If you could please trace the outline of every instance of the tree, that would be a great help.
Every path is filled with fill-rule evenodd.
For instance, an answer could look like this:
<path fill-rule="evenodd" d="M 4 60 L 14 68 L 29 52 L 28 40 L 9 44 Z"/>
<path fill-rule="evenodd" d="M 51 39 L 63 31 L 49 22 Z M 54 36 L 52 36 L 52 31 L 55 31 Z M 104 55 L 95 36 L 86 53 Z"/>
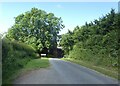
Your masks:
<path fill-rule="evenodd" d="M 73 31 L 74 32 L 69 31 L 66 34 L 62 35 L 62 39 L 61 39 L 60 43 L 63 48 L 65 52 L 68 56 L 69 57 L 79 60 L 84 60 L 93 61 L 91 62 L 95 61 L 95 64 L 100 64 L 106 66 L 106 65 L 110 67 L 111 66 L 119 67 L 118 66 L 118 58 L 119 54 L 118 53 L 120 50 L 119 46 L 120 44 L 120 38 L 118 34 L 120 32 L 119 27 L 120 29 L 120 13 L 115 13 L 115 12 L 112 8 L 110 12 L 101 18 L 97 19 L 96 18 L 93 22 L 87 23 L 86 21 L 85 25 L 81 26 L 82 27 L 76 26 Z"/>
<path fill-rule="evenodd" d="M 17 40 L 17 41 L 26 43 L 30 45 L 36 49 L 39 54 L 40 54 L 41 51 L 45 48 L 49 49 L 53 48 L 57 48 L 57 39 L 59 32 L 63 27 L 64 29 L 64 25 L 62 23 L 62 19 L 60 18 L 55 17 L 53 13 L 47 13 L 44 11 L 36 8 L 32 8 L 31 11 L 28 11 L 15 17 L 15 24 L 10 28 L 8 32 L 7 37 L 8 38 L 12 40 Z"/>

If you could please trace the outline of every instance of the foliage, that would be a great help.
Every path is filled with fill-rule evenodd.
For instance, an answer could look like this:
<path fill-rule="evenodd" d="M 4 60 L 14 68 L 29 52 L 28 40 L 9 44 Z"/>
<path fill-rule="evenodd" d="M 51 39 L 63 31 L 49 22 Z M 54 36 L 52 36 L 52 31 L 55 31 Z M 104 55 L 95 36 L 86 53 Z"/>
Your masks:
<path fill-rule="evenodd" d="M 94 20 L 93 22 L 87 23 L 86 21 L 85 25 L 81 26 L 82 27 L 76 26 L 72 32 L 69 32 L 63 35 L 62 36 L 62 40 L 61 38 L 60 45 L 61 45 L 68 56 L 69 58 L 73 58 L 79 60 L 90 61 L 94 63 L 96 65 L 100 65 L 110 67 L 117 67 L 117 69 L 119 65 L 118 62 L 118 53 L 120 49 L 119 48 L 119 44 L 120 46 L 119 40 L 120 40 L 118 36 L 120 20 L 120 14 L 118 13 L 114 13 L 116 12 L 112 9 L 110 13 L 107 14 L 98 20 Z"/>
<path fill-rule="evenodd" d="M 2 64 L 3 80 L 3 84 L 5 83 L 9 83 L 10 80 L 12 80 L 12 76 L 18 71 L 25 66 L 28 62 L 29 61 L 34 58 L 37 58 L 36 53 L 36 52 L 40 55 L 42 51 L 48 51 L 56 50 L 57 46 L 57 42 L 60 37 L 58 34 L 61 29 L 65 27 L 64 26 L 62 23 L 62 19 L 61 18 L 57 18 L 53 13 L 47 13 L 44 11 L 36 8 L 32 8 L 31 10 L 21 14 L 16 17 L 15 16 L 15 21 L 14 25 L 10 28 L 9 29 L 7 33 L 5 33 L 6 35 L 7 36 L 3 37 L 2 42 L 3 46 L 2 44 Z M 31 63 L 27 66 L 28 68 L 30 64 L 31 66 L 33 63 L 35 67 L 39 66 L 38 63 L 42 66 L 44 65 L 44 61 L 46 64 L 47 62 L 43 60 L 41 60 L 41 63 L 37 62 L 37 60 L 33 60 L 35 61 L 31 61 Z M 0 39 L 2 37 L 1 33 L 0 35 Z M 47 64 L 46 65 L 47 67 Z"/>
<path fill-rule="evenodd" d="M 72 37 L 72 32 L 70 31 L 69 30 L 67 34 L 63 34 L 62 36 L 62 40 L 60 42 L 60 46 L 62 46 L 65 52 L 65 54 L 69 53 L 70 49 L 71 51 L 74 43 L 74 41 Z"/>
<path fill-rule="evenodd" d="M 27 65 L 27 62 L 34 58 L 36 58 L 35 50 L 31 47 L 25 44 L 16 42 L 17 41 L 9 41 L 9 40 L 5 38 L 3 39 L 2 40 L 2 54 L 3 52 L 2 57 L 2 80 L 3 80 L 2 82 L 3 84 L 8 83 L 12 80 L 12 76 L 18 71 L 22 68 L 23 68 L 26 63 Z"/>
<path fill-rule="evenodd" d="M 53 13 L 47 13 L 44 11 L 36 8 L 32 8 L 31 11 L 28 11 L 23 14 L 21 14 L 16 17 L 15 18 L 15 24 L 10 28 L 6 37 L 11 40 L 16 40 L 20 42 L 23 42 L 30 45 L 39 52 L 42 51 L 43 48 L 48 48 L 48 49 L 52 48 L 57 47 L 57 38 L 59 38 L 58 34 L 59 32 L 64 26 L 62 23 L 62 22 L 61 18 L 59 18 L 55 17 Z"/>

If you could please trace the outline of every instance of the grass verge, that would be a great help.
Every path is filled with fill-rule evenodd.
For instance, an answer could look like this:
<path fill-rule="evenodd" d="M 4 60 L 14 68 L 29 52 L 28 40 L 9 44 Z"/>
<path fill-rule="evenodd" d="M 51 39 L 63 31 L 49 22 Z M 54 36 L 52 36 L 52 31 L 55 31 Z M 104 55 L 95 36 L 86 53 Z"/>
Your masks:
<path fill-rule="evenodd" d="M 18 72 L 15 74 L 14 79 L 15 79 L 20 76 L 27 73 L 28 72 L 33 71 L 31 70 L 36 70 L 42 68 L 46 68 L 50 66 L 49 59 L 44 57 L 45 58 L 34 59 L 28 62 L 24 67 L 25 68 L 23 68 Z"/>
<path fill-rule="evenodd" d="M 42 68 L 46 68 L 50 66 L 50 64 L 48 58 L 40 58 L 42 59 L 38 58 L 40 59 L 35 59 L 31 60 L 21 69 L 15 72 L 16 73 L 12 76 L 11 77 L 8 83 L 11 84 L 12 84 L 14 80 L 20 76 L 21 76 L 33 70 L 39 69 Z"/>
<path fill-rule="evenodd" d="M 96 66 L 93 64 L 92 63 L 79 60 L 77 60 L 69 58 L 62 58 L 62 60 L 64 60 L 72 62 L 86 67 L 97 71 L 104 74 L 113 78 L 118 79 L 120 80 L 120 78 L 118 76 L 118 71 L 114 71 L 111 69 L 110 71 L 109 69 L 98 66 Z"/>
<path fill-rule="evenodd" d="M 36 59 L 32 60 L 25 65 L 24 69 L 27 70 L 35 69 L 44 68 L 48 67 L 50 65 L 49 62 L 48 58 L 43 58 L 39 59 Z"/>

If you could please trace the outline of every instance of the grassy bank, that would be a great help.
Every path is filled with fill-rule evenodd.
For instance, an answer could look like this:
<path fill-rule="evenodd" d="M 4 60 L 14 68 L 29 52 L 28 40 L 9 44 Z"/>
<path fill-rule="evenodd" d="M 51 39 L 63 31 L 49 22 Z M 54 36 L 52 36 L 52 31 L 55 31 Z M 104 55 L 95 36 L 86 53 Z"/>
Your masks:
<path fill-rule="evenodd" d="M 14 75 L 10 76 L 12 77 L 7 80 L 7 83 L 4 84 L 12 84 L 14 80 L 18 77 L 23 75 L 33 70 L 36 70 L 40 68 L 46 68 L 50 66 L 48 58 L 42 58 L 40 59 L 39 57 L 38 59 L 34 59 L 29 61 L 22 69 L 18 70 L 14 73 Z"/>
<path fill-rule="evenodd" d="M 4 84 L 9 83 L 13 80 L 13 76 L 21 69 L 31 60 L 37 58 L 35 51 L 33 48 L 25 44 L 14 41 L 11 41 L 5 38 L 2 40 L 2 83 Z"/>
<path fill-rule="evenodd" d="M 118 79 L 118 77 L 120 81 L 120 78 L 118 76 L 118 71 L 116 71 L 112 69 L 111 70 L 108 68 L 103 67 L 99 66 L 95 66 L 92 62 L 90 62 L 79 60 L 68 58 L 62 58 L 62 60 L 64 60 L 72 62 L 86 67 L 97 71 L 111 77 Z"/>
<path fill-rule="evenodd" d="M 33 70 L 36 70 L 42 68 L 46 68 L 50 66 L 49 59 L 44 57 L 44 58 L 39 59 L 41 58 L 35 59 L 34 59 L 28 62 L 25 66 L 23 66 L 25 67 L 20 70 L 16 72 L 16 75 L 15 73 L 13 77 L 12 75 L 13 81 L 18 77 L 28 73 L 29 72 Z M 12 82 L 11 81 L 11 83 L 12 83 Z"/>
<path fill-rule="evenodd" d="M 43 67 L 47 67 L 49 64 L 49 63 L 48 59 L 37 59 L 39 58 L 36 53 L 34 49 L 28 45 L 24 44 L 25 43 L 21 43 L 14 41 L 10 41 L 7 39 L 3 39 L 2 42 L 2 84 L 11 84 L 11 83 L 20 73 L 21 72 L 25 72 L 22 70 L 28 70 L 35 69 Z"/>

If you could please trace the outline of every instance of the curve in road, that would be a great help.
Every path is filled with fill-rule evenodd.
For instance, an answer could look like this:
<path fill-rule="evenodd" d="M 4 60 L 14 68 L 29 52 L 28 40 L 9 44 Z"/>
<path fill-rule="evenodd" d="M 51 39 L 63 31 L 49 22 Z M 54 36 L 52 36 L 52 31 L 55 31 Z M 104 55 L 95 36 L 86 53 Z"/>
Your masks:
<path fill-rule="evenodd" d="M 14 81 L 14 84 L 118 84 L 118 81 L 117 80 L 106 76 L 98 72 L 92 70 L 88 68 L 81 66 L 77 64 L 66 61 L 61 60 L 56 58 L 51 58 L 49 59 L 51 66 L 48 68 L 44 69 L 42 68 L 38 70 L 32 71 L 29 73 L 25 75 L 20 77 Z"/>

